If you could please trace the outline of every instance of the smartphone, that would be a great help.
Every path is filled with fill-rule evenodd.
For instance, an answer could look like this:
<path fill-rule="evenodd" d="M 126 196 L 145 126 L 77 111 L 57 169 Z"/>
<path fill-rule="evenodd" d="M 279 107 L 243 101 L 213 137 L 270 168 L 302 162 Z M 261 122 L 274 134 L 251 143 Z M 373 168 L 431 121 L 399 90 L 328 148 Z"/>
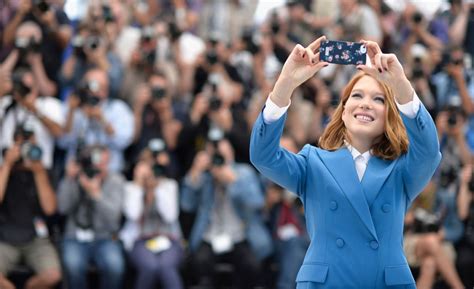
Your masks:
<path fill-rule="evenodd" d="M 320 60 L 325 61 L 330 63 L 348 65 L 358 65 L 366 63 L 366 57 L 367 49 L 363 43 L 340 41 L 332 41 L 328 40 L 321 43 L 320 50 Z"/>

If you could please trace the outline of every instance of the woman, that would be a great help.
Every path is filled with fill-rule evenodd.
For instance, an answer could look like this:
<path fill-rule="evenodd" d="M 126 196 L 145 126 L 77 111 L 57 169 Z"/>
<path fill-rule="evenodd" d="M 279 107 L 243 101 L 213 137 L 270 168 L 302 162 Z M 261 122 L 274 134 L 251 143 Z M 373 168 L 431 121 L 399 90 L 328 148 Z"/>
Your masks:
<path fill-rule="evenodd" d="M 308 232 L 311 238 L 311 243 L 296 279 L 298 289 L 333 288 L 417 288 L 403 252 L 402 239 L 404 215 L 410 204 L 428 182 L 440 161 L 439 145 L 435 126 L 430 116 L 415 94 L 396 56 L 392 54 L 383 54 L 376 42 L 364 41 L 372 66 L 361 65 L 357 68 L 363 71 L 351 80 L 342 93 L 341 101 L 320 140 L 320 149 L 306 145 L 300 153 L 294 154 L 279 147 L 279 139 L 283 130 L 286 112 L 293 90 L 329 63 L 319 60 L 319 45 L 325 39 L 324 35 L 305 48 L 300 45 L 295 47 L 286 61 L 262 112 L 254 125 L 250 147 L 251 161 L 261 173 L 292 192 L 296 192 L 304 204 Z"/>

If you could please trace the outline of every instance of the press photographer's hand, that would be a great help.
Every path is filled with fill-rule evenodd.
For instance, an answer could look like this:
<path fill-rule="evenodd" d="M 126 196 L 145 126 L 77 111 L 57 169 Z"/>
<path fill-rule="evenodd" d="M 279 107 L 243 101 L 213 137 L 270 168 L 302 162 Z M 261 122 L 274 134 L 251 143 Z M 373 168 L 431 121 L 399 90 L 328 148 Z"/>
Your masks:
<path fill-rule="evenodd" d="M 20 159 L 21 155 L 21 150 L 20 145 L 16 144 L 7 150 L 4 159 L 4 164 L 7 165 L 11 166 Z"/>

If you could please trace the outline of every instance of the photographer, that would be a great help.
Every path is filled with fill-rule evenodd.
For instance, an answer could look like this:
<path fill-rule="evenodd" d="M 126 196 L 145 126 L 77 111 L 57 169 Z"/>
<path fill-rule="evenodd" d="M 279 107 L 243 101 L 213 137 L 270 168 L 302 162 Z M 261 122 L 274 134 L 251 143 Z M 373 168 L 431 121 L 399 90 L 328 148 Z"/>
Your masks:
<path fill-rule="evenodd" d="M 123 151 L 131 142 L 133 137 L 133 129 L 134 123 L 132 111 L 122 100 L 115 99 L 111 99 L 109 95 L 109 80 L 106 72 L 98 68 L 93 68 L 86 73 L 78 89 L 69 97 L 66 115 L 65 133 L 58 143 L 62 148 L 66 149 L 69 159 L 73 156 L 78 147 L 82 143 L 86 145 L 103 145 L 108 147 L 110 151 L 110 160 L 109 169 L 114 172 L 120 172 L 123 168 L 124 164 Z"/>
<path fill-rule="evenodd" d="M 124 73 L 122 64 L 115 52 L 110 49 L 110 43 L 103 31 L 99 30 L 93 29 L 93 23 L 83 22 L 79 24 L 78 32 L 73 38 L 71 42 L 73 48 L 73 52 L 65 61 L 61 69 L 60 78 L 60 83 L 62 87 L 73 87 L 79 83 L 89 69 L 96 68 L 106 71 L 109 79 L 108 86 L 108 90 L 111 98 L 117 98 L 122 82 Z"/>
<path fill-rule="evenodd" d="M 178 218 L 179 214 L 179 192 L 178 183 L 174 180 L 166 177 L 167 164 L 166 159 L 166 152 L 162 151 L 154 159 L 152 150 L 146 149 L 142 152 L 142 159 L 135 167 L 132 182 L 127 183 L 125 189 L 124 209 L 126 220 L 121 236 L 129 255 L 131 262 L 137 271 L 137 278 L 135 284 L 135 289 L 154 289 L 156 283 L 161 283 L 161 288 L 174 289 L 183 289 L 183 284 L 179 272 L 179 268 L 183 255 L 183 251 L 180 243 L 182 239 L 180 226 Z"/>
<path fill-rule="evenodd" d="M 66 226 L 61 250 L 65 276 L 69 289 L 84 289 L 89 288 L 87 284 L 87 275 L 89 263 L 93 263 L 99 272 L 100 288 L 104 289 L 113 288 L 121 288 L 125 266 L 120 242 L 116 239 L 116 235 L 119 230 L 125 183 L 123 176 L 109 171 L 108 167 L 110 155 L 108 148 L 97 146 L 87 146 L 79 150 L 75 158 L 69 161 L 66 170 L 66 175 L 59 185 L 58 192 L 58 209 L 60 213 L 66 216 Z"/>
<path fill-rule="evenodd" d="M 461 238 L 463 229 L 462 223 L 457 215 L 456 200 L 456 194 L 460 179 L 459 178 L 461 167 L 469 161 L 471 157 L 464 135 L 464 130 L 466 122 L 464 113 L 458 103 L 453 103 L 438 114 L 436 121 L 440 143 L 440 147 L 443 157 L 435 175 L 435 200 L 433 211 L 442 217 L 443 238 L 452 243 L 456 243 Z"/>
<path fill-rule="evenodd" d="M 44 56 L 41 53 L 41 43 L 45 40 L 39 26 L 35 23 L 31 21 L 27 21 L 19 26 L 16 32 L 15 44 L 14 48 L 2 64 L 6 72 L 10 73 L 18 67 L 25 66 L 30 66 L 39 89 L 40 95 L 55 96 L 57 92 L 57 85 L 49 75 L 47 69 L 42 60 Z"/>
<path fill-rule="evenodd" d="M 403 246 L 408 262 L 411 267 L 419 267 L 419 274 L 416 282 L 417 288 L 432 288 L 435 283 L 437 274 L 439 272 L 447 284 L 454 289 L 462 289 L 464 288 L 454 265 L 454 260 L 452 244 L 448 242 L 443 241 L 443 233 L 440 229 L 439 219 L 425 210 L 420 208 L 420 201 L 418 201 L 407 214 L 405 218 L 405 229 Z M 424 191 L 421 198 L 428 192 Z"/>
<path fill-rule="evenodd" d="M 185 178 L 182 192 L 181 207 L 183 211 L 197 213 L 189 241 L 189 246 L 192 256 L 192 270 L 198 283 L 206 288 L 212 287 L 216 281 L 213 277 L 214 265 L 220 261 L 226 261 L 231 263 L 235 266 L 234 283 L 240 288 L 253 288 L 256 284 L 262 259 L 269 256 L 272 252 L 272 242 L 269 233 L 265 227 L 260 212 L 264 204 L 264 198 L 259 181 L 253 169 L 247 165 L 234 162 L 233 149 L 228 140 L 222 138 L 222 133 L 218 130 L 211 130 L 209 136 L 206 150 L 198 153 L 189 172 Z"/>
<path fill-rule="evenodd" d="M 472 165 L 468 164 L 462 169 L 461 182 L 457 199 L 458 214 L 464 225 L 464 233 L 462 239 L 456 244 L 457 258 L 456 264 L 461 278 L 466 288 L 474 288 L 474 277 L 472 273 L 472 269 L 474 265 L 474 197 L 474 181 Z"/>
<path fill-rule="evenodd" d="M 464 60 L 465 54 L 461 47 L 449 47 L 443 54 L 439 63 L 432 76 L 432 81 L 436 88 L 436 97 L 439 109 L 449 104 L 453 97 L 459 96 L 461 100 L 463 109 L 467 115 L 471 115 L 474 111 L 474 105 L 471 96 L 474 96 L 474 72 L 471 66 L 467 66 Z"/>
<path fill-rule="evenodd" d="M 179 109 L 172 99 L 170 83 L 163 73 L 155 70 L 149 77 L 147 82 L 138 87 L 136 92 L 134 102 L 134 118 L 135 122 L 134 135 L 134 143 L 131 149 L 131 163 L 136 162 L 139 153 L 146 147 L 150 140 L 157 138 L 163 139 L 169 154 L 173 162 L 172 168 L 174 173 L 170 177 L 178 177 L 178 164 L 174 150 L 176 149 L 179 134 L 182 128 L 182 121 L 178 119 L 184 119 L 183 113 L 179 114 Z"/>
<path fill-rule="evenodd" d="M 248 154 L 250 130 L 246 120 L 247 112 L 242 100 L 243 90 L 238 74 L 233 66 L 227 63 L 226 56 L 228 52 L 223 43 L 216 40 L 210 40 L 207 52 L 203 57 L 202 64 L 196 71 L 195 79 L 196 83 L 195 88 L 196 94 L 193 100 L 188 114 L 185 118 L 181 132 L 179 136 L 177 151 L 184 170 L 182 171 L 187 171 L 190 167 L 196 153 L 204 148 L 204 144 L 210 127 L 215 126 L 222 130 L 229 141 L 235 150 L 235 158 L 237 162 L 249 163 L 249 152 Z"/>
<path fill-rule="evenodd" d="M 64 119 L 59 100 L 49 96 L 41 96 L 39 93 L 38 85 L 31 70 L 23 67 L 18 69 L 13 73 L 11 81 L 12 91 L 12 96 L 4 96 L 0 98 L 0 117 L 2 120 L 0 134 L 1 134 L 0 143 L 2 148 L 8 148 L 12 146 L 15 129 L 20 126 L 28 125 L 35 134 L 37 143 L 42 151 L 42 155 L 41 162 L 46 169 L 52 169 L 54 145 L 55 138 L 61 136 L 63 129 Z"/>
<path fill-rule="evenodd" d="M 30 289 L 37 288 L 53 288 L 61 278 L 60 265 L 57 253 L 48 236 L 48 232 L 45 221 L 45 217 L 54 214 L 56 209 L 56 197 L 51 185 L 47 171 L 41 162 L 41 149 L 35 145 L 35 136 L 33 132 L 22 127 L 18 127 L 14 134 L 14 142 L 4 153 L 3 162 L 0 167 L 0 289 L 15 289 L 14 285 L 6 278 L 7 274 L 23 259 L 26 265 L 33 269 L 34 275 L 28 279 L 24 288 Z"/>
<path fill-rule="evenodd" d="M 413 44 L 419 43 L 425 46 L 431 50 L 442 50 L 449 40 L 448 37 L 448 25 L 441 20 L 437 19 L 435 14 L 434 19 L 428 19 L 419 11 L 417 9 L 415 5 L 409 3 L 406 7 L 401 20 L 403 25 L 401 31 L 401 46 L 403 54 L 408 59 L 410 55 L 409 52 Z"/>
<path fill-rule="evenodd" d="M 58 82 L 57 76 L 61 65 L 61 56 L 72 35 L 72 30 L 69 19 L 62 9 L 56 5 L 52 5 L 51 0 L 21 0 L 17 10 L 14 11 L 14 15 L 5 28 L 3 36 L 3 46 L 13 45 L 15 41 L 15 34 L 20 25 L 25 22 L 31 21 L 37 24 L 41 30 L 42 37 L 43 41 L 39 42 L 42 63 L 49 79 L 56 83 Z M 52 93 L 48 95 L 54 96 Z"/>

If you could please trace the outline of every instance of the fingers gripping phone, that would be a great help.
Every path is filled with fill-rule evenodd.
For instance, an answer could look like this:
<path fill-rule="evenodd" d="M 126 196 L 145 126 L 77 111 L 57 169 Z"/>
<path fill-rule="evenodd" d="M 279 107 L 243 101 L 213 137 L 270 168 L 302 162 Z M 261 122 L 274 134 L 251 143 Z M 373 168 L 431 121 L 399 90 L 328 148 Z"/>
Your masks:
<path fill-rule="evenodd" d="M 346 65 L 358 65 L 366 63 L 366 58 L 367 50 L 366 46 L 362 43 L 341 41 L 332 41 L 328 40 L 321 43 L 320 50 L 320 60 L 325 61 L 330 63 Z"/>

